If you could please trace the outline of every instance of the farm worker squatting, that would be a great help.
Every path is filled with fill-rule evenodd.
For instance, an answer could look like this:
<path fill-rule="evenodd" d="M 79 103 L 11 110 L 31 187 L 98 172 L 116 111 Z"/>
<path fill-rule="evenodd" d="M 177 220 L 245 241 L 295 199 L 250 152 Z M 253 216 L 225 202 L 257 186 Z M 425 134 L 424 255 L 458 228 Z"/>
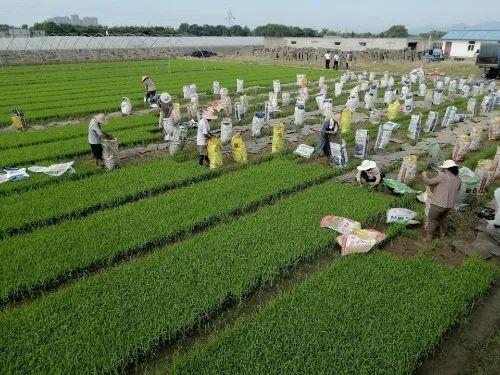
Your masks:
<path fill-rule="evenodd" d="M 439 168 L 443 170 L 439 172 L 437 176 L 433 178 L 428 178 L 424 171 L 417 179 L 429 186 L 432 192 L 431 203 L 428 215 L 427 236 L 427 240 L 432 240 L 435 232 L 439 228 L 441 237 L 445 235 L 446 229 L 444 225 L 445 218 L 454 207 L 456 198 L 461 186 L 461 180 L 458 176 L 459 172 L 459 166 L 452 160 L 446 160 Z"/>
<path fill-rule="evenodd" d="M 213 120 L 218 118 L 214 113 L 212 109 L 207 109 L 203 114 L 198 124 L 197 133 L 197 145 L 199 149 L 199 165 L 208 165 L 209 163 L 208 153 L 207 146 L 207 140 L 211 138 L 212 134 L 210 132 L 210 122 Z"/>
<path fill-rule="evenodd" d="M 103 156 L 102 139 L 113 139 L 110 135 L 102 131 L 100 125 L 105 123 L 106 125 L 107 121 L 103 113 L 97 115 L 90 121 L 88 131 L 88 140 L 93 156 L 95 165 L 100 165 L 103 161 Z"/>
<path fill-rule="evenodd" d="M 375 161 L 369 160 L 363 160 L 360 166 L 357 167 L 358 172 L 356 178 L 358 185 L 361 186 L 367 185 L 371 189 L 377 187 L 380 183 L 383 177 Z"/>
<path fill-rule="evenodd" d="M 319 154 L 323 152 L 325 156 L 330 157 L 331 155 L 330 143 L 338 143 L 341 141 L 340 136 L 341 131 L 340 124 L 340 116 L 337 114 L 331 116 L 331 118 L 325 121 L 321 130 L 319 140 L 315 150 L 316 153 Z"/>
<path fill-rule="evenodd" d="M 149 103 L 152 103 L 151 99 L 156 96 L 156 87 L 152 80 L 147 76 L 142 76 L 142 78 L 141 79 L 145 87 L 146 93 L 145 97 L 145 101 Z"/>

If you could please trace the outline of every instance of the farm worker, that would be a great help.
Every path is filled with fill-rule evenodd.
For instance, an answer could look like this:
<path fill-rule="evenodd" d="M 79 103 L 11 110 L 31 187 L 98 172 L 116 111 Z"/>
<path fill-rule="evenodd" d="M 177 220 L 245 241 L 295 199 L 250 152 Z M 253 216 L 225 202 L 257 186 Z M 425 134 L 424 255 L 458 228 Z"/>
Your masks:
<path fill-rule="evenodd" d="M 210 122 L 218 117 L 214 114 L 213 109 L 209 108 L 204 111 L 202 117 L 198 123 L 197 134 L 197 145 L 199 149 L 199 165 L 209 165 L 209 161 L 207 147 L 207 140 L 213 136 L 210 132 Z"/>
<path fill-rule="evenodd" d="M 152 80 L 147 76 L 142 76 L 142 78 L 141 79 L 145 87 L 146 91 L 145 101 L 149 103 L 151 103 L 151 99 L 156 95 L 156 87 Z"/>
<path fill-rule="evenodd" d="M 320 133 L 320 137 L 317 145 L 315 151 L 318 155 L 322 150 L 325 156 L 331 157 L 330 142 L 336 143 L 340 143 L 340 136 L 341 132 L 340 125 L 340 116 L 337 114 L 333 114 L 330 119 L 326 120 L 324 123 Z"/>
<path fill-rule="evenodd" d="M 333 57 L 333 69 L 338 70 L 339 64 L 339 57 L 338 53 L 334 53 L 336 54 Z"/>
<path fill-rule="evenodd" d="M 374 188 L 379 185 L 382 179 L 382 176 L 378 167 L 375 161 L 369 160 L 363 160 L 360 166 L 357 167 L 358 172 L 356 178 L 358 185 L 361 186 L 367 185 L 370 189 Z"/>
<path fill-rule="evenodd" d="M 104 114 L 101 113 L 96 116 L 90 121 L 88 131 L 88 140 L 92 152 L 95 165 L 100 165 L 103 161 L 103 156 L 102 139 L 113 139 L 110 135 L 102 131 L 100 125 L 102 124 L 106 124 L 107 120 Z"/>
<path fill-rule="evenodd" d="M 161 93 L 159 99 L 158 103 L 159 119 L 159 128 L 163 128 L 163 120 L 171 117 L 173 108 L 172 103 L 172 99 L 169 93 L 163 92 L 165 93 Z"/>
<path fill-rule="evenodd" d="M 331 57 L 330 51 L 327 51 L 324 56 L 325 60 L 325 69 L 329 69 L 330 65 Z"/>
<path fill-rule="evenodd" d="M 427 240 L 432 240 L 434 234 L 439 228 L 441 237 L 444 237 L 445 231 L 444 220 L 449 213 L 454 208 L 456 198 L 461 186 L 461 180 L 459 176 L 459 166 L 452 160 L 447 160 L 438 168 L 442 169 L 436 177 L 431 178 L 427 177 L 426 172 L 423 172 L 417 179 L 429 186 L 432 193 L 431 203 L 428 215 L 427 236 Z"/>
<path fill-rule="evenodd" d="M 339 60 L 342 64 L 346 62 L 346 53 L 343 51 L 341 51 L 339 56 Z"/>

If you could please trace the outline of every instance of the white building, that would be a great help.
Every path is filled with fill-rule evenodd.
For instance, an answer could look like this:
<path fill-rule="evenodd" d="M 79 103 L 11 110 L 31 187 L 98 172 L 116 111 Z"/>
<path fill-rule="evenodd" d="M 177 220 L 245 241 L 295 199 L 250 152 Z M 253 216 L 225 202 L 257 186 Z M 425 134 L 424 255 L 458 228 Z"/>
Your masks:
<path fill-rule="evenodd" d="M 472 58 L 479 50 L 482 42 L 496 42 L 500 43 L 500 30 L 452 30 L 443 36 L 443 50 L 446 57 L 451 58 Z"/>
<path fill-rule="evenodd" d="M 265 48 L 289 47 L 298 48 L 320 48 L 336 50 L 353 51 L 363 51 L 370 49 L 401 50 L 408 48 L 412 50 L 420 51 L 426 48 L 427 42 L 419 38 L 346 38 L 338 36 L 327 36 L 323 37 L 301 37 L 265 38 Z"/>

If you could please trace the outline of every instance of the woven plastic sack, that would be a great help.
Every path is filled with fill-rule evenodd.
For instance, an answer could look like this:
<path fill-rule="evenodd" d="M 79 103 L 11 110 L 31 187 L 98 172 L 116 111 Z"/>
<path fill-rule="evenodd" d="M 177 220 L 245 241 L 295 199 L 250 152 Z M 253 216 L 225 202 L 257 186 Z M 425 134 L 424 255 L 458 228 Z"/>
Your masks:
<path fill-rule="evenodd" d="M 421 128 L 421 122 L 420 115 L 412 115 L 411 118 L 408 128 L 408 137 L 413 140 L 417 140 L 420 136 Z"/>
<path fill-rule="evenodd" d="M 356 131 L 355 138 L 355 142 L 354 157 L 360 159 L 365 159 L 365 158 L 367 154 L 368 145 L 368 141 L 369 137 L 368 130 L 364 129 L 359 129 Z"/>
<path fill-rule="evenodd" d="M 483 159 L 479 160 L 476 168 L 474 172 L 481 180 L 477 192 L 478 197 L 483 194 L 485 189 L 490 182 L 494 176 L 494 171 L 492 171 L 494 161 L 490 159 Z"/>
<path fill-rule="evenodd" d="M 407 223 L 415 218 L 417 214 L 416 212 L 409 209 L 403 208 L 392 208 L 387 211 L 386 218 L 386 223 L 399 223 L 403 224 Z"/>
<path fill-rule="evenodd" d="M 383 233 L 372 229 L 356 229 L 351 233 L 347 234 L 337 237 L 337 241 L 341 247 L 341 255 L 343 256 L 351 254 L 362 253 L 366 253 L 371 250 L 374 246 L 384 240 L 387 236 Z"/>
<path fill-rule="evenodd" d="M 470 129 L 470 138 L 469 151 L 475 151 L 479 150 L 480 143 L 482 137 L 483 129 L 474 127 Z"/>
<path fill-rule="evenodd" d="M 210 169 L 215 170 L 223 166 L 223 161 L 221 149 L 221 144 L 222 146 L 220 139 L 215 137 L 213 137 L 208 140 L 207 147 L 208 154 L 210 165 L 209 164 Z"/>
<path fill-rule="evenodd" d="M 468 151 L 469 150 L 470 138 L 468 135 L 462 135 L 457 138 L 453 151 L 452 156 L 453 161 L 457 162 L 461 161 Z"/>
<path fill-rule="evenodd" d="M 490 119 L 490 122 L 488 128 L 488 139 L 491 140 L 495 140 L 500 139 L 500 116 L 498 116 L 493 119 Z"/>
<path fill-rule="evenodd" d="M 467 113 L 468 113 L 474 116 L 475 114 L 476 116 L 476 106 L 477 102 L 476 98 L 471 98 L 468 100 L 467 109 Z"/>
<path fill-rule="evenodd" d="M 417 156 L 415 155 L 410 155 L 404 157 L 399 171 L 398 178 L 397 177 L 398 182 L 405 183 L 415 178 L 417 167 Z"/>
<path fill-rule="evenodd" d="M 328 228 L 336 231 L 342 234 L 350 234 L 353 230 L 362 228 L 359 222 L 347 218 L 334 216 L 326 216 L 321 219 L 320 226 L 323 228 Z"/>
<path fill-rule="evenodd" d="M 395 101 L 389 105 L 388 110 L 388 119 L 391 120 L 397 118 L 400 112 L 401 108 L 399 101 Z"/>
<path fill-rule="evenodd" d="M 221 141 L 222 143 L 226 143 L 230 141 L 232 136 L 232 124 L 231 119 L 227 118 L 224 118 L 221 122 L 221 127 L 220 125 L 221 133 Z"/>
<path fill-rule="evenodd" d="M 103 150 L 103 159 L 106 169 L 111 170 L 117 166 L 118 162 L 118 142 L 115 138 L 111 140 L 103 140 L 102 144 Z"/>
<path fill-rule="evenodd" d="M 346 145 L 344 140 L 341 140 L 341 143 L 334 143 L 330 142 L 331 158 L 331 165 L 334 166 L 339 166 L 343 167 L 347 165 L 348 161 L 348 158 Z"/>
<path fill-rule="evenodd" d="M 284 125 L 282 123 L 278 123 L 273 126 L 272 147 L 272 153 L 276 153 L 282 151 L 285 147 L 285 138 L 284 140 L 285 129 Z"/>
<path fill-rule="evenodd" d="M 351 131 L 352 111 L 346 108 L 342 111 L 341 116 L 341 133 L 344 134 L 348 133 Z"/>
<path fill-rule="evenodd" d="M 236 90 L 238 93 L 243 92 L 244 88 L 244 81 L 239 79 L 237 79 L 237 88 Z"/>
<path fill-rule="evenodd" d="M 213 81 L 213 94 L 218 95 L 220 95 L 220 91 L 221 87 L 219 82 L 217 81 Z"/>
<path fill-rule="evenodd" d="M 423 130 L 427 133 L 433 132 L 435 130 L 438 120 L 438 112 L 432 111 L 430 111 L 427 118 L 425 130 Z"/>
<path fill-rule="evenodd" d="M 276 94 L 277 93 L 281 92 L 281 87 L 280 80 L 273 80 L 273 90 Z"/>
<path fill-rule="evenodd" d="M 405 184 L 390 178 L 384 178 L 383 180 L 386 186 L 395 193 L 399 194 L 412 193 L 419 193 L 419 192 L 412 189 L 408 186 Z"/>
<path fill-rule="evenodd" d="M 444 156 L 441 150 L 439 143 L 436 141 L 430 141 L 427 147 L 427 154 L 430 156 L 432 165 L 437 166 L 442 165 L 442 164 L 444 160 Z"/>
<path fill-rule="evenodd" d="M 231 143 L 232 155 L 235 162 L 242 164 L 246 164 L 247 162 L 247 152 L 245 143 L 241 135 L 239 133 L 232 136 Z"/>

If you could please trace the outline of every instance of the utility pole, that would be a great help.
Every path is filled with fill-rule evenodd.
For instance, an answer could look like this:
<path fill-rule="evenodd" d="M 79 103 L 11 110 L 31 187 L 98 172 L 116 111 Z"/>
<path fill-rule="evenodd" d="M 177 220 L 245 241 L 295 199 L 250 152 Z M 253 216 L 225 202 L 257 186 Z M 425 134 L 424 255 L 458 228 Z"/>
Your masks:
<path fill-rule="evenodd" d="M 233 20 L 237 19 L 233 16 L 232 11 L 232 10 L 230 7 L 226 12 L 226 17 L 225 19 L 227 20 L 228 28 L 231 28 L 233 25 Z"/>

